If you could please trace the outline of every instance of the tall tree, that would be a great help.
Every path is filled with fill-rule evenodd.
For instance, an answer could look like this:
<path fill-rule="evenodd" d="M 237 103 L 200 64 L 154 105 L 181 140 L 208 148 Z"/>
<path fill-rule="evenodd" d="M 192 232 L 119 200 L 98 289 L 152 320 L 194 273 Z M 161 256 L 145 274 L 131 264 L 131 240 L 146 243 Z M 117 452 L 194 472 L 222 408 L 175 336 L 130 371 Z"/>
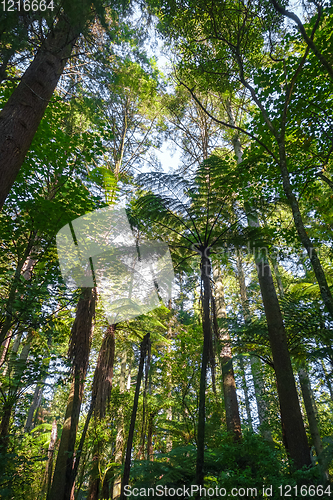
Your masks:
<path fill-rule="evenodd" d="M 76 43 L 81 34 L 85 31 L 87 27 L 96 16 L 96 9 L 100 13 L 105 25 L 104 7 L 98 0 L 94 3 L 88 0 L 70 3 L 57 8 L 58 12 L 50 19 L 47 32 L 41 43 L 33 60 L 21 78 L 19 83 L 10 96 L 0 114 L 0 173 L 1 177 L 0 198 L 0 207 L 1 209 L 19 171 L 43 116 Z M 125 5 L 121 3 L 113 5 L 120 12 Z"/>
<path fill-rule="evenodd" d="M 73 464 L 73 457 L 80 411 L 83 395 L 84 383 L 88 365 L 94 313 L 95 309 L 95 290 L 88 288 L 84 288 L 80 299 L 77 306 L 76 314 L 71 333 L 71 343 L 69 349 L 69 355 L 73 362 L 73 380 L 71 385 L 57 458 L 53 478 L 52 485 L 48 496 L 48 500 L 69 500 L 71 495 L 72 476 Z"/>
<path fill-rule="evenodd" d="M 120 500 L 123 500 L 125 495 L 125 487 L 129 482 L 131 463 L 132 447 L 134 434 L 135 424 L 137 413 L 140 390 L 141 383 L 143 375 L 144 363 L 148 347 L 150 340 L 150 335 L 148 332 L 143 339 L 140 346 L 140 357 L 137 377 L 136 386 L 132 410 L 128 437 L 127 439 L 126 452 L 124 466 L 124 470 L 122 479 L 121 488 Z"/>
<path fill-rule="evenodd" d="M 236 130 L 240 131 L 252 139 L 279 169 L 284 193 L 290 205 L 299 239 L 306 250 L 320 288 L 323 301 L 333 319 L 333 298 L 314 243 L 309 236 L 304 223 L 291 173 L 288 145 L 289 117 L 294 104 L 297 100 L 296 86 L 305 70 L 310 48 L 306 47 L 298 58 L 290 57 L 289 40 L 285 47 L 284 61 L 288 66 L 287 81 L 281 60 L 274 57 L 269 65 L 265 65 L 266 52 L 264 42 L 265 35 L 272 37 L 282 36 L 278 28 L 281 23 L 271 11 L 263 13 L 256 5 L 244 5 L 240 1 L 236 10 L 232 4 L 215 5 L 210 8 L 204 3 L 189 3 L 185 12 L 182 6 L 175 3 L 161 7 L 162 15 L 160 25 L 162 33 L 172 38 L 183 54 L 179 66 L 178 77 L 196 101 L 208 115 L 227 127 L 234 128 L 232 125 L 211 114 L 196 97 L 195 88 L 199 85 L 199 90 L 209 87 L 221 93 L 231 89 L 233 80 L 238 80 L 237 91 L 241 88 L 250 95 L 259 116 L 265 132 L 256 134 L 254 130 L 236 126 Z M 278 98 L 275 102 L 274 110 L 269 110 L 269 95 L 265 92 L 267 82 L 278 89 Z M 203 32 L 212 43 L 208 44 L 201 42 Z M 330 155 L 331 140 L 328 140 L 326 154 Z M 318 28 L 318 22 L 312 27 L 312 37 Z M 259 75 L 252 83 L 252 71 Z"/>
<path fill-rule="evenodd" d="M 110 399 L 113 379 L 113 370 L 115 354 L 115 329 L 116 325 L 108 325 L 99 354 L 93 380 L 92 393 L 92 403 L 94 407 L 95 418 L 99 421 L 105 418 L 108 403 Z M 97 441 L 92 452 L 93 454 L 93 469 L 91 474 L 88 497 L 89 500 L 98 500 L 100 487 L 99 464 L 100 454 L 99 450 L 102 444 Z M 84 445 L 80 443 L 80 452 Z"/>
<path fill-rule="evenodd" d="M 207 373 L 209 361 L 213 359 L 211 304 L 211 259 L 210 254 L 226 235 L 231 233 L 238 221 L 231 223 L 226 200 L 221 194 L 216 192 L 216 179 L 204 163 L 198 171 L 194 181 L 187 181 L 178 176 L 163 174 L 143 174 L 140 178 L 146 188 L 152 189 L 156 194 L 143 195 L 138 201 L 142 216 L 151 219 L 159 232 L 163 235 L 168 234 L 168 240 L 171 232 L 174 236 L 174 241 L 170 246 L 177 252 L 186 250 L 185 257 L 177 255 L 181 263 L 197 253 L 200 257 L 200 280 L 202 284 L 202 294 L 201 298 L 202 312 L 203 345 L 200 378 L 197 442 L 196 479 L 198 485 L 203 485 L 204 475 L 205 412 Z"/>
<path fill-rule="evenodd" d="M 221 271 L 217 264 L 213 271 L 214 285 L 214 298 L 213 313 L 215 316 L 215 325 L 220 346 L 221 351 L 219 355 L 221 363 L 222 370 L 224 401 L 226 414 L 227 430 L 231 432 L 236 441 L 241 438 L 241 424 L 238 405 L 235 379 L 233 367 L 231 345 L 230 335 L 227 326 L 218 325 L 218 319 L 226 320 L 226 309 Z"/>

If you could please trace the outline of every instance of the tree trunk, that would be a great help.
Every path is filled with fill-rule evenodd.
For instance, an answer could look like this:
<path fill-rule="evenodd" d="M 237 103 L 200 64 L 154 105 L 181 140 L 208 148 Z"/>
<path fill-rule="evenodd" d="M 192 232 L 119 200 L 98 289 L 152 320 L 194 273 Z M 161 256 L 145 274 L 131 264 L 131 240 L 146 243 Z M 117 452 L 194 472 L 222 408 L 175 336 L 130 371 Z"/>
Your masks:
<path fill-rule="evenodd" d="M 148 344 L 148 353 L 145 362 L 145 377 L 143 395 L 142 415 L 141 438 L 141 444 L 139 448 L 137 459 L 143 459 L 144 461 L 145 455 L 145 443 L 147 427 L 149 415 L 147 417 L 147 391 L 150 386 L 148 388 L 149 373 L 151 357 L 151 353 L 150 344 Z"/>
<path fill-rule="evenodd" d="M 26 432 L 30 432 L 33 427 L 35 426 L 34 421 L 34 414 L 36 419 L 37 414 L 42 398 L 45 381 L 48 375 L 49 361 L 46 366 L 43 364 L 46 370 L 43 377 L 41 382 L 37 383 L 35 389 L 33 398 L 28 414 L 27 419 L 24 430 Z M 51 338 L 48 339 L 48 347 L 52 346 L 51 345 Z"/>
<path fill-rule="evenodd" d="M 330 376 L 327 372 L 327 369 L 326 369 L 324 360 L 321 360 L 321 364 L 325 380 L 327 387 L 328 387 L 331 399 L 332 403 L 333 401 L 333 389 L 331 381 Z"/>
<path fill-rule="evenodd" d="M 113 373 L 115 350 L 115 333 L 116 325 L 114 324 L 108 326 L 99 354 L 94 376 L 92 390 L 92 395 L 96 398 L 95 403 L 95 416 L 101 420 L 105 417 L 107 406 L 109 402 L 111 394 L 113 377 Z"/>
<path fill-rule="evenodd" d="M 55 419 L 52 424 L 52 428 L 51 432 L 50 443 L 48 449 L 48 458 L 46 466 L 45 471 L 44 479 L 41 494 L 43 499 L 45 494 L 48 495 L 50 489 L 52 477 L 53 463 L 53 459 L 56 441 L 57 439 L 57 424 Z"/>
<path fill-rule="evenodd" d="M 240 371 L 241 369 L 242 386 L 241 386 L 244 393 L 245 404 L 247 425 L 250 430 L 253 431 L 253 427 L 251 414 L 250 399 L 249 397 L 247 383 L 246 378 L 245 365 L 244 361 L 243 356 L 240 356 L 239 361 Z"/>
<path fill-rule="evenodd" d="M 211 289 L 210 285 L 211 263 L 209 257 L 209 250 L 203 247 L 201 257 L 201 281 L 203 285 L 202 310 L 203 310 L 202 320 L 203 334 L 203 346 L 200 378 L 199 399 L 199 405 L 197 435 L 197 447 L 196 470 L 196 485 L 203 487 L 204 481 L 204 456 L 205 434 L 205 397 L 206 387 L 207 369 L 211 347 L 212 336 L 211 325 L 210 309 Z"/>
<path fill-rule="evenodd" d="M 281 418 L 283 422 L 287 447 L 290 457 L 294 462 L 295 468 L 300 468 L 311 463 L 308 444 L 301 413 L 297 391 L 287 343 L 287 339 L 281 312 L 276 293 L 269 265 L 264 259 L 260 260 L 257 259 L 256 263 L 267 323 L 270 343 L 273 359 L 281 411 Z"/>
<path fill-rule="evenodd" d="M 91 288 L 82 289 L 82 295 L 78 303 L 75 320 L 71 332 L 71 342 L 69 354 L 73 360 L 74 368 L 74 375 L 68 400 L 66 412 L 53 479 L 49 495 L 47 500 L 70 500 L 71 491 L 74 450 L 85 379 L 89 359 L 90 345 L 92 330 L 92 323 L 95 307 L 95 293 Z"/>
<path fill-rule="evenodd" d="M 140 359 L 138 372 L 137 377 L 136 387 L 132 411 L 129 432 L 127 442 L 124 470 L 121 487 L 121 492 L 120 499 L 124 500 L 124 487 L 128 484 L 130 475 L 131 461 L 131 457 L 133 441 L 135 424 L 139 398 L 140 388 L 143 375 L 144 362 L 149 342 L 150 342 L 150 335 L 148 332 L 141 343 L 140 352 Z"/>
<path fill-rule="evenodd" d="M 8 446 L 9 440 L 9 429 L 12 410 L 14 403 L 10 400 L 5 402 L 4 406 L 2 409 L 2 417 L 0 427 L 0 454 L 5 455 Z"/>
<path fill-rule="evenodd" d="M 333 319 L 333 298 L 327 282 L 325 274 L 320 262 L 317 252 L 312 243 L 307 233 L 305 228 L 297 199 L 292 189 L 290 181 L 285 148 L 285 143 L 282 138 L 278 141 L 279 149 L 280 167 L 282 178 L 284 191 L 290 204 L 292 210 L 295 226 L 301 242 L 307 252 L 320 289 L 322 299 L 332 319 Z"/>
<path fill-rule="evenodd" d="M 5 339 L 2 343 L 0 347 L 1 356 L 0 359 L 0 369 L 4 363 L 6 359 L 7 353 L 8 353 L 10 344 L 13 334 L 12 330 L 11 329 L 8 333 L 7 337 Z"/>
<path fill-rule="evenodd" d="M 27 419 L 24 430 L 25 432 L 29 432 L 32 430 L 33 426 L 33 420 L 36 409 L 38 408 L 41 402 L 43 390 L 43 385 L 45 381 L 45 377 L 42 383 L 43 384 L 37 384 L 34 393 L 33 399 L 29 409 Z"/>
<path fill-rule="evenodd" d="M 7 449 L 9 441 L 9 430 L 12 411 L 17 400 L 17 394 L 21 385 L 21 378 L 23 374 L 33 338 L 33 333 L 31 330 L 27 336 L 25 343 L 18 359 L 13 362 L 12 366 L 9 366 L 9 371 L 8 376 L 10 376 L 13 367 L 14 374 L 13 378 L 14 382 L 13 386 L 8 391 L 3 409 L 3 413 L 0 425 L 0 452 L 4 454 Z M 17 350 L 19 345 L 18 343 Z"/>
<path fill-rule="evenodd" d="M 71 491 L 69 488 L 69 481 L 67 480 L 68 468 L 71 472 L 73 465 L 73 458 L 74 450 L 72 434 L 76 435 L 78 423 L 78 416 L 81 404 L 83 393 L 83 380 L 78 373 L 72 383 L 67 405 L 65 419 L 63 426 L 59 449 L 54 472 L 52 484 L 49 493 L 48 500 L 65 500 L 65 498 L 70 498 Z"/>
<path fill-rule="evenodd" d="M 97 446 L 95 446 L 94 449 L 92 461 L 93 465 L 92 466 L 92 470 L 90 478 L 89 491 L 87 498 L 87 500 L 98 500 L 99 496 L 99 491 L 101 480 L 100 481 L 99 471 L 99 467 L 100 455 L 99 450 Z"/>
<path fill-rule="evenodd" d="M 288 452 L 293 462 L 294 466 L 298 469 L 311 464 L 309 449 L 294 378 L 287 342 L 287 338 L 280 308 L 269 264 L 266 258 L 257 251 L 255 251 L 255 260 L 261 293 L 268 327 L 269 338 L 277 381 L 277 386 L 281 411 L 281 417 L 283 424 Z M 252 209 L 248 203 L 244 203 L 249 227 L 259 227 L 259 224 L 256 212 Z M 233 142 L 238 164 L 242 161 L 242 150 L 240 141 L 238 135 L 234 135 Z M 227 101 L 227 108 L 230 124 L 234 125 L 234 119 L 229 99 Z"/>
<path fill-rule="evenodd" d="M 122 463 L 123 458 L 124 440 L 124 417 L 122 408 L 120 406 L 119 422 L 118 420 L 117 427 L 116 445 L 115 456 L 115 463 L 119 464 Z M 121 394 L 125 392 L 126 366 L 127 358 L 127 353 L 125 349 L 122 353 L 121 366 L 120 378 L 119 383 L 119 390 Z M 118 500 L 120 496 L 121 492 L 121 476 L 120 474 L 115 477 L 113 485 L 112 500 Z"/>
<path fill-rule="evenodd" d="M 16 356 L 19 349 L 23 332 L 19 332 L 16 336 L 14 341 L 13 346 L 10 351 L 8 358 L 7 363 L 3 370 L 2 377 L 5 377 L 8 372 L 8 376 L 10 375 L 13 365 L 15 362 Z M 0 382 L 0 386 L 1 388 L 1 384 Z"/>
<path fill-rule="evenodd" d="M 171 402 L 172 392 L 171 394 L 172 380 L 172 368 L 170 359 L 171 353 L 171 346 L 169 342 L 167 345 L 167 354 L 168 358 L 167 363 L 167 380 L 166 380 L 168 391 L 168 398 Z M 167 426 L 166 449 L 167 453 L 171 451 L 173 446 L 172 439 L 172 435 L 169 428 Z M 168 326 L 167 339 L 170 340 L 172 339 L 172 328 L 174 321 L 174 317 L 172 317 L 169 322 Z M 166 411 L 166 418 L 168 422 L 172 422 L 172 407 L 173 406 L 169 405 Z M 172 309 L 172 302 L 170 298 L 168 308 L 171 313 Z"/>
<path fill-rule="evenodd" d="M 13 312 L 16 296 L 18 285 L 20 281 L 21 272 L 24 265 L 33 245 L 33 239 L 35 235 L 33 235 L 30 239 L 26 248 L 23 256 L 18 262 L 16 267 L 14 276 L 11 284 L 5 308 L 5 317 L 4 321 L 1 326 L 0 335 L 0 346 L 6 340 L 13 325 Z M 1 186 L 0 188 L 0 198 L 1 196 Z M 0 131 L 1 129 L 1 120 L 0 122 Z M 0 167 L 0 176 L 1 174 L 1 165 Z M 0 151 L 0 159 L 1 157 L 1 149 Z M 2 345 L 0 349 L 3 349 Z M 2 205 L 0 205 L 1 210 Z M 1 118 L 1 112 L 0 115 Z"/>
<path fill-rule="evenodd" d="M 271 442 L 273 441 L 268 421 L 268 411 L 265 399 L 265 388 L 261 370 L 261 362 L 256 356 L 250 355 L 251 372 L 253 378 L 255 394 L 261 434 L 266 440 Z M 238 251 L 236 259 L 237 275 L 237 279 L 239 284 L 241 303 L 244 319 L 246 325 L 251 325 L 251 316 L 247 293 L 244 273 L 242 260 L 240 251 Z"/>
<path fill-rule="evenodd" d="M 315 402 L 313 395 L 309 378 L 306 368 L 302 367 L 298 370 L 298 374 L 305 408 L 309 425 L 310 432 L 313 444 L 315 448 L 318 461 L 326 481 L 327 477 L 327 472 L 324 471 L 322 465 L 322 456 L 323 448 L 320 436 L 317 419 L 317 414 Z"/>
<path fill-rule="evenodd" d="M 271 431 L 269 427 L 268 409 L 265 397 L 265 387 L 264 380 L 262 374 L 262 364 L 260 360 L 256 356 L 250 355 L 251 371 L 253 378 L 257 407 L 260 426 L 260 431 L 264 439 L 270 442 L 273 442 Z"/>
<path fill-rule="evenodd" d="M 147 459 L 153 461 L 153 453 L 154 449 L 153 448 L 153 436 L 154 424 L 153 426 L 154 419 L 154 415 L 150 413 L 148 421 L 147 440 Z"/>
<path fill-rule="evenodd" d="M 0 209 L 1 209 L 21 167 L 42 118 L 77 39 L 82 29 L 82 23 L 72 24 L 64 13 L 59 19 L 55 27 L 51 29 L 47 37 L 37 53 L 34 59 L 22 77 L 20 82 L 8 100 L 0 114 L 0 175 L 1 179 L 0 192 Z M 80 17 L 84 20 L 88 6 L 82 4 L 84 13 Z"/>
<path fill-rule="evenodd" d="M 108 326 L 99 354 L 94 376 L 92 390 L 92 397 L 94 401 L 94 408 L 95 418 L 102 421 L 105 417 L 107 406 L 110 399 L 113 377 L 113 373 L 115 350 L 115 331 L 116 325 L 113 324 Z M 88 500 L 98 500 L 100 484 L 99 465 L 102 442 L 96 442 L 93 451 L 93 465 L 89 487 Z"/>
<path fill-rule="evenodd" d="M 241 440 L 241 422 L 239 412 L 237 397 L 236 386 L 233 367 L 231 345 L 229 332 L 227 328 L 219 328 L 217 324 L 218 339 L 221 345 L 220 359 L 222 368 L 223 388 L 226 417 L 227 431 L 231 433 L 235 441 Z M 224 296 L 223 286 L 219 267 L 217 265 L 214 269 L 213 274 L 215 285 L 215 309 L 214 313 L 216 320 L 216 324 L 218 319 L 226 319 L 226 310 Z"/>

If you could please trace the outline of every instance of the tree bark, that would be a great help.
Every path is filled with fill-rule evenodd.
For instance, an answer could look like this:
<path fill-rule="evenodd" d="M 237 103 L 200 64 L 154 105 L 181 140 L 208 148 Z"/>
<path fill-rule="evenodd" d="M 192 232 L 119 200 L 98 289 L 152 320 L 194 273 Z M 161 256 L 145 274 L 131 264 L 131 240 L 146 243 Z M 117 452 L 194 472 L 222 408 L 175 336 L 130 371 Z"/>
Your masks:
<path fill-rule="evenodd" d="M 21 332 L 17 333 L 14 341 L 12 349 L 10 351 L 8 358 L 7 363 L 3 370 L 2 376 L 5 377 L 8 373 L 9 375 L 11 371 L 15 362 L 16 356 L 19 349 L 21 340 L 23 334 L 22 330 Z M 1 383 L 0 386 L 1 388 Z"/>
<path fill-rule="evenodd" d="M 275 288 L 270 267 L 266 256 L 261 255 L 256 249 L 254 255 L 262 298 L 267 322 L 269 337 L 277 383 L 278 392 L 281 411 L 281 417 L 282 423 L 285 433 L 285 441 L 287 449 L 294 466 L 299 469 L 306 465 L 310 465 L 311 461 L 307 439 L 303 421 L 289 352 L 287 342 L 287 338 L 282 315 Z M 249 227 L 259 227 L 259 223 L 256 212 L 252 209 L 248 203 L 244 203 Z M 238 163 L 242 162 L 242 148 L 238 135 L 235 135 L 233 139 L 234 148 Z M 234 119 L 230 101 L 227 100 L 227 110 L 229 117 L 229 124 L 234 125 Z"/>
<path fill-rule="evenodd" d="M 153 461 L 153 450 L 154 452 L 153 445 L 153 441 L 154 421 L 154 414 L 150 414 L 148 420 L 147 440 L 147 459 Z"/>
<path fill-rule="evenodd" d="M 47 37 L 37 53 L 34 59 L 22 77 L 20 82 L 8 100 L 0 114 L 0 174 L 1 178 L 0 191 L 0 209 L 1 209 L 21 167 L 44 113 L 72 51 L 74 45 L 81 32 L 83 23 L 71 23 L 66 15 L 61 15 L 55 27 L 51 29 Z M 84 13 L 81 18 L 84 19 Z"/>
<path fill-rule="evenodd" d="M 172 384 L 172 368 L 170 359 L 171 353 L 171 345 L 169 342 L 167 345 L 167 379 L 166 381 L 168 393 L 168 398 L 171 402 L 171 398 L 172 394 L 171 392 Z M 166 451 L 167 453 L 171 451 L 173 446 L 172 441 L 172 435 L 169 428 L 167 426 L 166 447 Z M 168 326 L 167 339 L 170 341 L 172 338 L 172 327 L 174 323 L 174 315 L 169 321 Z M 172 407 L 173 406 L 169 405 L 166 411 L 166 420 L 171 423 L 172 420 Z M 172 313 L 172 302 L 170 298 L 168 308 Z"/>
<path fill-rule="evenodd" d="M 253 433 L 253 427 L 251 413 L 250 401 L 247 384 L 246 378 L 245 365 L 244 361 L 243 356 L 239 356 L 239 364 L 241 372 L 242 384 L 242 389 L 244 393 L 245 405 L 246 413 L 247 419 L 246 417 L 248 427 Z"/>
<path fill-rule="evenodd" d="M 0 335 L 0 344 L 3 344 L 7 337 L 13 324 L 13 318 L 14 302 L 15 302 L 18 285 L 20 281 L 21 272 L 24 265 L 33 245 L 33 239 L 34 235 L 31 235 L 28 244 L 22 257 L 18 262 L 16 267 L 14 276 L 11 284 L 5 309 L 5 317 L 4 321 L 1 326 Z M 1 128 L 1 120 L 0 122 L 0 130 Z M 1 166 L 0 168 L 0 176 L 1 174 Z M 1 186 L 0 191 L 1 193 Z"/>
<path fill-rule="evenodd" d="M 115 350 L 115 335 L 116 325 L 113 324 L 108 326 L 99 354 L 94 376 L 92 390 L 92 394 L 95 398 L 95 416 L 101 420 L 105 418 L 107 406 L 110 399 L 112 387 Z"/>
<path fill-rule="evenodd" d="M 99 354 L 94 376 L 92 390 L 92 396 L 94 403 L 94 408 L 95 418 L 100 421 L 104 419 L 108 403 L 110 399 L 113 377 L 113 372 L 115 352 L 115 331 L 116 325 L 113 324 L 108 326 Z M 100 483 L 99 469 L 100 455 L 102 443 L 96 441 L 93 451 L 93 466 L 90 478 L 89 491 L 87 500 L 98 500 L 99 495 Z"/>
<path fill-rule="evenodd" d="M 129 432 L 127 442 L 124 470 L 121 486 L 121 491 L 120 500 L 124 500 L 124 487 L 128 484 L 130 475 L 131 461 L 131 457 L 133 441 L 135 424 L 139 398 L 140 388 L 143 375 L 144 362 L 149 342 L 150 342 L 150 335 L 148 332 L 141 343 L 140 352 L 140 359 L 138 372 L 137 377 L 136 387 L 132 411 Z"/>
<path fill-rule="evenodd" d="M 95 293 L 91 288 L 82 289 L 82 295 L 78 303 L 75 320 L 72 328 L 71 335 L 70 355 L 74 361 L 74 370 L 73 379 L 67 405 L 65 419 L 62 432 L 56 464 L 51 488 L 48 496 L 48 500 L 69 500 L 71 495 L 72 474 L 73 466 L 74 450 L 85 379 L 89 358 L 91 334 L 92 334 L 92 324 L 95 308 Z"/>
<path fill-rule="evenodd" d="M 263 437 L 269 442 L 273 442 L 271 431 L 269 427 L 268 409 L 267 404 L 265 397 L 265 387 L 264 380 L 262 374 L 262 364 L 260 360 L 256 356 L 252 355 L 250 357 L 251 368 L 251 372 L 253 377 L 254 387 L 257 405 L 258 414 L 260 426 L 260 431 Z"/>
<path fill-rule="evenodd" d="M 46 466 L 43 484 L 41 492 L 42 498 L 44 498 L 44 495 L 48 495 L 50 489 L 52 477 L 53 463 L 53 459 L 56 441 L 57 439 L 57 424 L 55 419 L 52 424 L 52 428 L 51 432 L 50 443 L 48 449 L 48 458 Z"/>
<path fill-rule="evenodd" d="M 302 394 L 305 408 L 309 425 L 310 432 L 312 440 L 314 446 L 316 451 L 317 457 L 322 453 L 323 449 L 322 442 L 321 444 L 320 434 L 317 421 L 317 414 L 315 406 L 315 403 L 308 374 L 305 368 L 301 367 L 298 371 L 298 375 L 301 387 Z"/>
<path fill-rule="evenodd" d="M 260 431 L 262 435 L 266 440 L 271 442 L 273 441 L 268 421 L 268 410 L 265 398 L 265 389 L 264 382 L 261 371 L 261 362 L 256 356 L 250 355 L 251 372 L 253 378 L 256 402 L 260 426 Z M 245 324 L 251 325 L 251 315 L 249 306 L 242 260 L 240 251 L 238 251 L 236 258 L 237 276 L 240 292 L 241 303 Z"/>
<path fill-rule="evenodd" d="M 257 259 L 257 268 L 267 323 L 270 343 L 273 359 L 281 411 L 281 418 L 283 422 L 287 447 L 290 457 L 294 462 L 295 468 L 301 468 L 305 465 L 310 465 L 310 457 L 309 448 L 302 418 L 296 386 L 287 343 L 287 339 L 281 312 L 274 285 L 269 264 L 262 259 L 261 261 Z"/>
<path fill-rule="evenodd" d="M 118 420 L 117 427 L 116 446 L 115 457 L 114 461 L 118 464 L 122 463 L 123 458 L 124 444 L 124 417 L 122 408 L 120 406 L 119 422 Z M 121 394 L 125 392 L 126 366 L 127 358 L 127 351 L 125 350 L 122 352 L 121 367 L 119 385 L 119 390 Z M 118 500 L 120 496 L 121 492 L 121 476 L 120 474 L 115 477 L 113 485 L 112 500 Z"/>
<path fill-rule="evenodd" d="M 11 400 L 7 400 L 4 405 L 2 409 L 2 417 L 0 427 L 0 454 L 4 455 L 6 453 L 9 441 L 9 429 L 12 410 L 14 404 Z"/>
<path fill-rule="evenodd" d="M 284 191 L 290 204 L 292 210 L 295 226 L 301 242 L 307 252 L 320 289 L 322 299 L 332 319 L 333 319 L 333 298 L 327 282 L 325 274 L 320 262 L 317 252 L 312 243 L 306 231 L 303 221 L 298 202 L 294 193 L 290 182 L 289 173 L 287 166 L 287 160 L 286 158 L 285 143 L 282 137 L 278 142 L 279 147 L 280 167 L 282 178 Z"/>
<path fill-rule="evenodd" d="M 143 395 L 142 414 L 141 439 L 140 437 L 141 444 L 138 452 L 137 459 L 139 460 L 145 458 L 145 444 L 147 427 L 149 416 L 147 413 L 147 391 L 151 390 L 151 385 L 149 385 L 149 374 L 151 357 L 151 353 L 150 344 L 148 344 L 148 353 L 145 360 L 145 375 Z"/>
<path fill-rule="evenodd" d="M 330 394 L 331 400 L 333 403 L 333 389 L 330 377 L 325 366 L 325 364 L 324 360 L 321 360 L 321 364 L 325 380 L 327 386 Z"/>
<path fill-rule="evenodd" d="M 31 330 L 27 336 L 25 343 L 20 354 L 19 358 L 15 360 L 9 368 L 8 375 L 9 377 L 13 368 L 14 374 L 13 378 L 14 382 L 13 386 L 8 391 L 7 396 L 4 404 L 2 417 L 0 425 L 0 452 L 4 454 L 7 449 L 9 441 L 9 430 L 12 411 L 17 400 L 17 394 L 21 384 L 21 378 L 23 374 L 29 354 L 33 337 L 33 333 Z"/>
<path fill-rule="evenodd" d="M 29 409 L 27 419 L 24 430 L 25 432 L 29 432 L 32 430 L 33 426 L 33 420 L 36 409 L 39 407 L 41 401 L 43 390 L 43 385 L 45 381 L 46 377 L 45 377 L 42 383 L 43 384 L 37 384 L 34 393 L 33 399 Z"/>
<path fill-rule="evenodd" d="M 0 359 L 0 369 L 4 363 L 6 359 L 7 353 L 8 353 L 10 344 L 13 334 L 12 330 L 11 329 L 8 333 L 7 337 L 5 339 L 2 343 L 0 347 L 1 356 Z"/>
<path fill-rule="evenodd" d="M 235 441 L 239 441 L 241 438 L 241 423 L 237 398 L 236 386 L 233 367 L 230 336 L 227 328 L 219 328 L 217 324 L 218 339 L 221 345 L 220 359 L 222 368 L 223 388 L 226 417 L 227 430 L 232 434 Z M 226 319 L 226 311 L 223 287 L 220 270 L 217 265 L 214 269 L 213 274 L 215 285 L 215 311 L 214 311 L 216 319 Z"/>

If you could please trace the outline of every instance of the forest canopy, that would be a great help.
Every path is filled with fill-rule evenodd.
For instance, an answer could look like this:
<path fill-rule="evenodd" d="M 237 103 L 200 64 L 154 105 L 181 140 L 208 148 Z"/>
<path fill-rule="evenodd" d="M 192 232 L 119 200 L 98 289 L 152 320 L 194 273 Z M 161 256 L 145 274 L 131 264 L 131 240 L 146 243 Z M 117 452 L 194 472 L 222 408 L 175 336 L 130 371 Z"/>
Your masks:
<path fill-rule="evenodd" d="M 140 497 L 161 498 L 333 498 L 333 93 L 333 6 L 331 1 L 312 0 L 294 3 L 283 0 L 93 0 L 2 0 L 0 8 L 0 498 L 18 500 L 121 500 Z"/>

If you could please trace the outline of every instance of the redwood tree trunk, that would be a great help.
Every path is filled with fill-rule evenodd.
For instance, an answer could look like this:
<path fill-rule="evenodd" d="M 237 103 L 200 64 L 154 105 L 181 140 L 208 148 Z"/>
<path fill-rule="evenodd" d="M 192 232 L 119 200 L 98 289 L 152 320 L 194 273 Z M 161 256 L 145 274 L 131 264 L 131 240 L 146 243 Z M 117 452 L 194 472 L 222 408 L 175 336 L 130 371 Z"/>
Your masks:
<path fill-rule="evenodd" d="M 119 419 L 117 423 L 117 430 L 116 443 L 115 456 L 114 460 L 116 464 L 121 464 L 123 459 L 124 443 L 124 416 L 122 407 L 120 407 L 119 412 Z M 121 394 L 125 391 L 126 366 L 127 358 L 127 352 L 125 348 L 122 354 L 119 386 L 119 390 Z M 121 492 L 121 476 L 119 473 L 114 479 L 113 485 L 112 500 L 118 500 L 120 496 Z M 104 482 L 107 480 L 105 478 Z"/>
<path fill-rule="evenodd" d="M 108 402 L 109 402 L 111 393 L 113 376 L 113 372 L 115 352 L 115 329 L 116 325 L 113 324 L 108 327 L 101 346 L 93 380 L 92 396 L 94 403 L 94 411 L 96 419 L 101 420 L 105 418 L 106 411 Z M 98 500 L 100 487 L 99 465 L 102 442 L 96 442 L 93 452 L 93 465 L 89 487 L 88 500 Z"/>
<path fill-rule="evenodd" d="M 279 399 L 287 449 L 296 468 L 300 468 L 311 463 L 309 448 L 305 431 L 292 367 L 287 343 L 287 339 L 281 312 L 269 264 L 263 260 L 257 262 L 257 268 L 260 286 L 268 328 L 269 337 L 277 383 Z"/>
<path fill-rule="evenodd" d="M 295 467 L 299 469 L 306 465 L 310 465 L 311 462 L 308 444 L 303 421 L 291 363 L 290 355 L 287 344 L 287 338 L 282 316 L 273 280 L 271 270 L 266 257 L 256 253 L 255 260 L 260 287 L 268 328 L 269 337 L 277 383 L 278 392 L 281 411 L 281 418 L 285 436 L 285 441 L 290 457 L 293 461 Z M 259 227 L 259 224 L 256 212 L 246 203 L 245 208 L 249 226 L 255 227 Z M 234 148 L 238 163 L 242 162 L 242 150 L 240 141 L 238 135 L 235 135 L 233 139 Z M 234 119 L 229 99 L 226 101 L 230 124 L 234 125 Z"/>
<path fill-rule="evenodd" d="M 268 410 L 265 398 L 265 387 L 262 372 L 262 368 L 260 360 L 255 355 L 250 355 L 251 372 L 253 377 L 254 387 L 261 433 L 265 439 L 271 442 L 273 441 L 270 429 L 269 430 L 268 414 Z M 244 273 L 242 259 L 240 251 L 238 251 L 236 259 L 237 275 L 240 291 L 241 304 L 246 325 L 251 325 L 251 316 L 248 299 Z"/>
<path fill-rule="evenodd" d="M 223 386 L 224 400 L 226 416 L 227 431 L 231 433 L 235 441 L 241 440 L 241 422 L 239 414 L 235 379 L 232 360 L 232 356 L 230 336 L 227 328 L 219 328 L 217 324 L 217 319 L 221 318 L 226 318 L 226 311 L 223 288 L 220 271 L 218 267 L 215 267 L 214 271 L 215 291 L 215 305 L 214 312 L 218 337 L 221 346 L 220 359 L 222 370 Z"/>
<path fill-rule="evenodd" d="M 0 114 L 0 209 L 1 209 L 21 167 L 42 118 L 73 48 L 82 28 L 81 23 L 75 25 L 71 24 L 66 15 L 62 15 L 54 28 L 51 29 L 46 39 L 38 51 L 34 59 L 22 77 L 20 82 L 8 100 Z"/>
<path fill-rule="evenodd" d="M 95 307 L 95 293 L 90 287 L 82 290 L 82 295 L 78 303 L 75 320 L 72 328 L 71 337 L 71 343 L 69 353 L 74 361 L 74 375 L 66 410 L 65 421 L 63 427 L 55 469 L 51 488 L 48 496 L 48 500 L 69 500 L 71 493 L 72 475 L 74 450 L 85 379 L 89 358 L 91 334 L 92 334 L 92 323 Z"/>

